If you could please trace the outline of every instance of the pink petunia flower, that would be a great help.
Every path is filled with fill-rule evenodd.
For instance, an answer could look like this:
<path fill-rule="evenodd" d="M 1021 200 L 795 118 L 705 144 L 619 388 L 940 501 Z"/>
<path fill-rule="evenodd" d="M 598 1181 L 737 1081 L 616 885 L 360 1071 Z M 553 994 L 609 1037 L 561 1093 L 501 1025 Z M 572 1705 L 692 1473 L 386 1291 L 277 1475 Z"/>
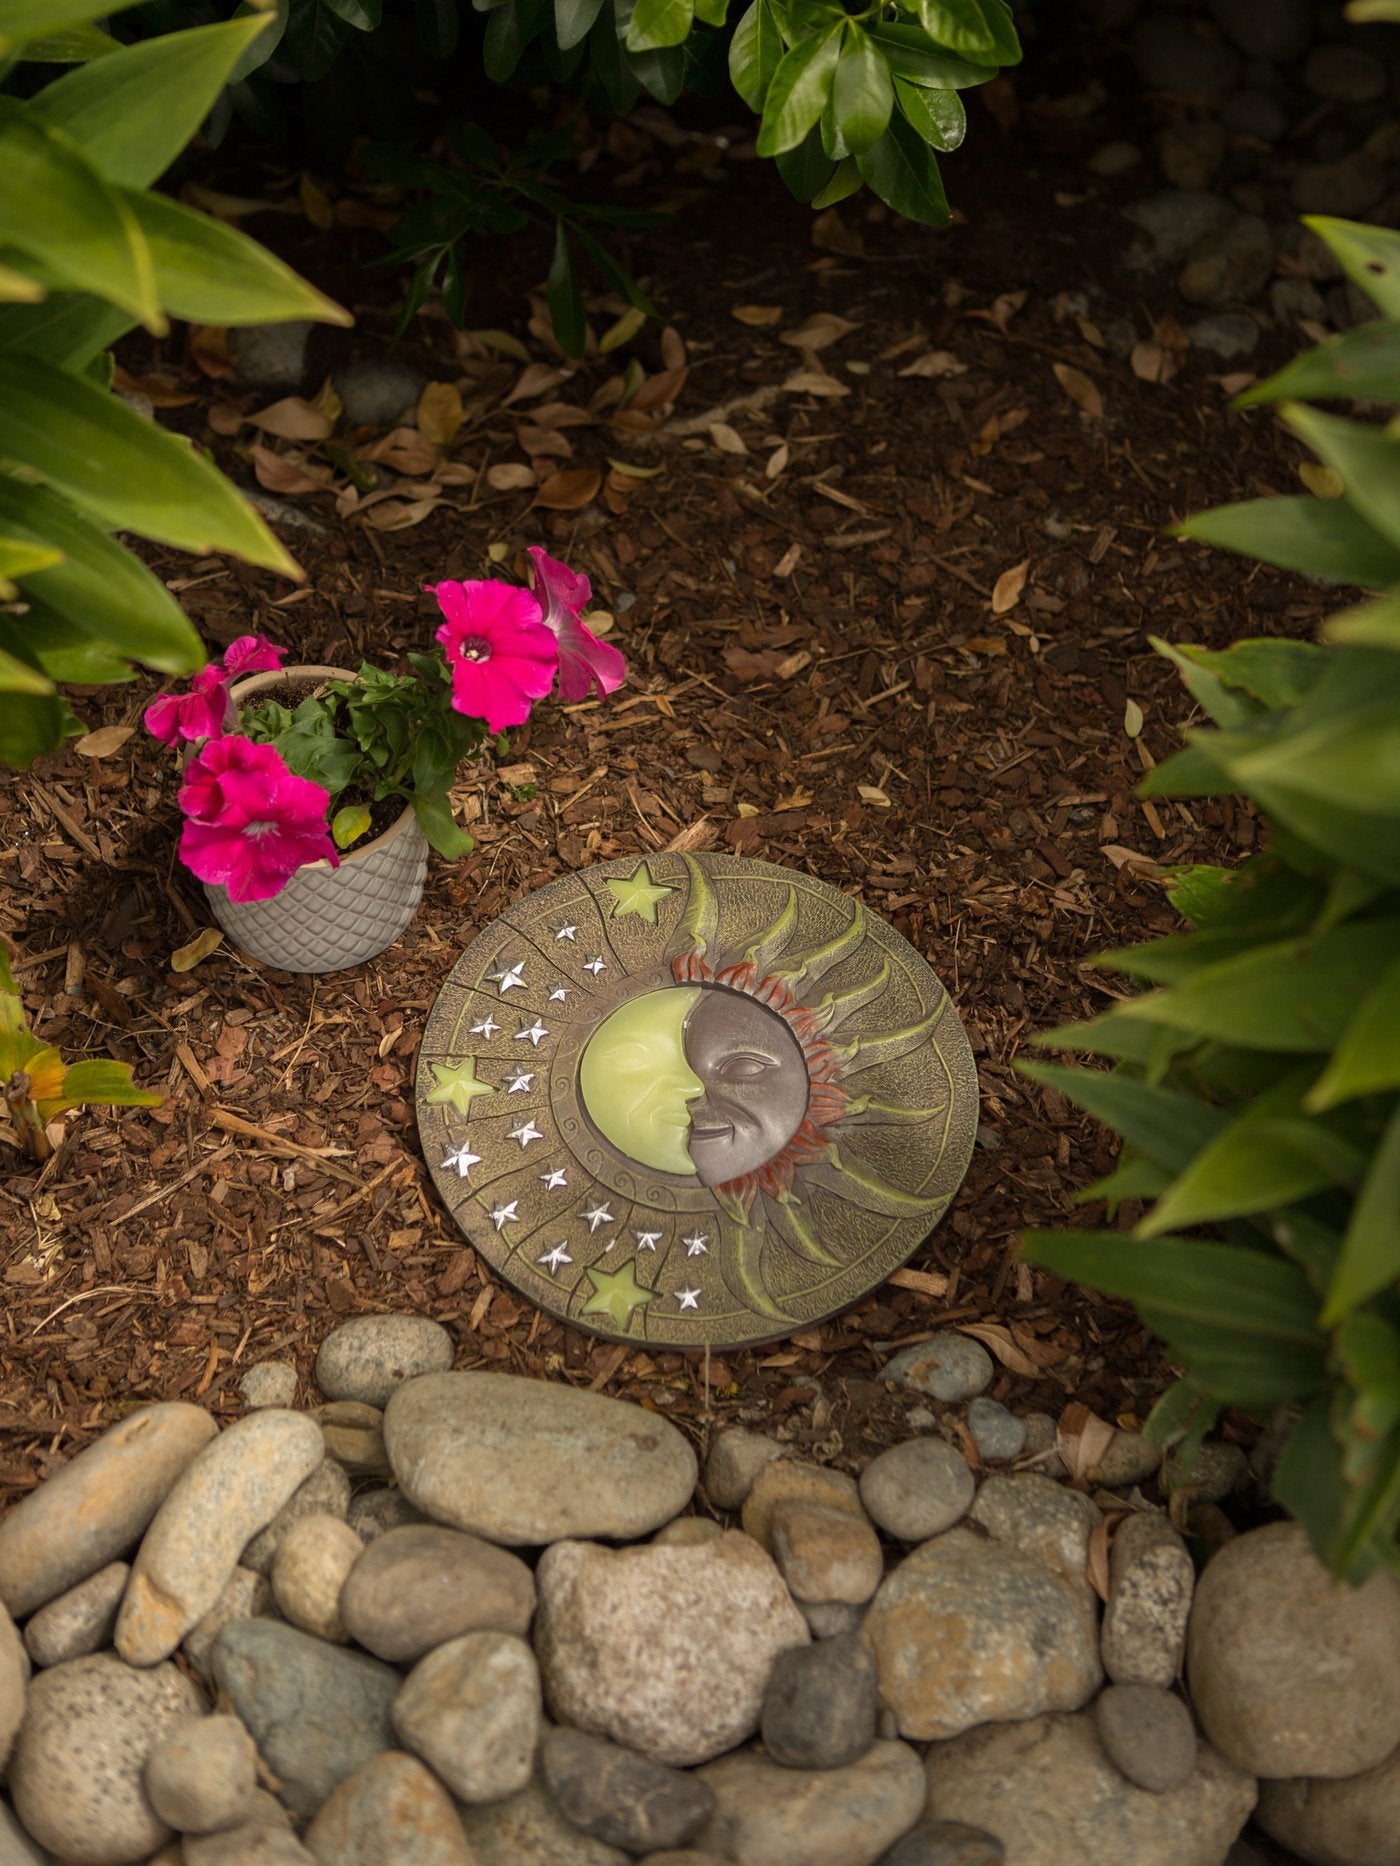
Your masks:
<path fill-rule="evenodd" d="M 539 604 L 528 591 L 496 580 L 446 581 L 429 587 L 446 619 L 436 634 L 451 669 L 454 711 L 482 719 L 493 734 L 525 722 L 534 701 L 551 691 L 560 649 L 552 631 L 543 625 Z"/>
<path fill-rule="evenodd" d="M 210 740 L 188 764 L 178 800 L 186 819 L 180 840 L 180 857 L 198 880 L 225 887 L 232 902 L 267 900 L 276 895 L 300 867 L 324 858 L 335 868 L 340 860 L 326 825 L 330 797 L 326 788 L 292 773 L 274 747 L 234 735 Z"/>
<path fill-rule="evenodd" d="M 592 595 L 589 579 L 549 556 L 540 546 L 529 547 L 534 593 L 541 606 L 544 624 L 557 636 L 559 652 L 559 693 L 564 702 L 577 702 L 587 697 L 595 681 L 602 696 L 616 690 L 627 677 L 627 661 L 619 650 L 601 641 L 579 620 Z"/>
<path fill-rule="evenodd" d="M 189 693 L 159 697 L 146 710 L 143 717 L 147 729 L 162 743 L 173 745 L 179 738 L 191 741 L 219 738 L 231 722 L 232 711 L 224 670 L 211 664 L 195 675 Z"/>
<path fill-rule="evenodd" d="M 225 674 L 233 679 L 261 672 L 279 670 L 287 651 L 261 635 L 249 634 L 235 639 L 225 650 L 222 659 Z"/>

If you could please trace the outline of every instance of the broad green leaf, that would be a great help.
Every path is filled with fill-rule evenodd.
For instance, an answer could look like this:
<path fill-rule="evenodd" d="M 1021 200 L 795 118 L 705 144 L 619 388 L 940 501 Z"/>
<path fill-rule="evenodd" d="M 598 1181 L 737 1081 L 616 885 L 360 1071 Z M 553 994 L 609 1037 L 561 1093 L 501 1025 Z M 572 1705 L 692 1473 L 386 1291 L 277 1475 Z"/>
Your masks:
<path fill-rule="evenodd" d="M 1145 1302 L 1138 1306 L 1143 1325 L 1166 1342 L 1170 1359 L 1186 1368 L 1193 1382 L 1211 1393 L 1216 1401 L 1260 1412 L 1273 1406 L 1296 1401 L 1325 1385 L 1329 1374 L 1323 1338 L 1307 1344 L 1242 1329 L 1228 1310 L 1217 1320 L 1208 1322 L 1179 1317 Z"/>
<path fill-rule="evenodd" d="M 1020 61 L 1021 50 L 1009 7 L 1001 0 L 917 0 L 921 24 L 930 37 L 950 51 L 974 63 L 998 66 L 1013 65 Z"/>
<path fill-rule="evenodd" d="M 1339 713 L 1322 725 L 1297 731 L 1261 749 L 1244 751 L 1230 759 L 1232 771 L 1252 789 L 1263 784 L 1302 793 L 1362 815 L 1400 816 L 1400 707 L 1385 701 L 1347 716 Z"/>
<path fill-rule="evenodd" d="M 862 185 L 862 179 L 854 156 L 843 160 L 822 187 L 812 196 L 811 203 L 814 209 L 821 210 L 838 203 L 858 191 Z"/>
<path fill-rule="evenodd" d="M 725 26 L 728 10 L 728 0 L 696 0 L 695 17 L 703 23 L 719 28 Z"/>
<path fill-rule="evenodd" d="M 9 266 L 0 265 L 0 303 L 11 304 L 34 304 L 42 302 L 47 295 L 47 288 L 41 281 Z"/>
<path fill-rule="evenodd" d="M 1285 423 L 1311 446 L 1322 461 L 1342 476 L 1349 502 L 1394 548 L 1400 549 L 1400 439 L 1389 436 L 1384 429 L 1326 414 L 1298 403 L 1287 403 L 1280 412 Z M 1324 511 L 1334 501 L 1322 501 Z"/>
<path fill-rule="evenodd" d="M 131 659 L 107 646 L 77 622 L 70 621 L 38 598 L 32 580 L 23 592 L 27 610 L 23 616 L 0 615 L 0 644 L 6 651 L 35 666 L 55 682 L 85 685 L 115 684 L 133 679 L 135 671 Z"/>
<path fill-rule="evenodd" d="M 12 352 L 38 356 L 60 368 L 77 371 L 133 327 L 135 320 L 127 313 L 87 293 L 51 292 L 42 304 L 31 306 L 0 306 L 0 353 Z"/>
<path fill-rule="evenodd" d="M 193 137 L 243 52 L 270 24 L 269 15 L 255 15 L 150 39 L 113 52 L 108 58 L 65 74 L 40 92 L 26 108 L 38 121 L 66 133 L 110 183 L 143 189 L 157 181 Z"/>
<path fill-rule="evenodd" d="M 1145 1065 L 1151 1060 L 1156 1033 L 1137 1020 L 1122 1018 L 1116 1011 L 1109 1011 L 1092 1021 L 1062 1026 L 1047 1032 L 1036 1033 L 1031 1040 L 1038 1045 L 1070 1051 L 1104 1055 Z"/>
<path fill-rule="evenodd" d="M 0 0 L 0 54 L 31 40 L 37 39 L 123 11 L 135 4 L 137 0 Z"/>
<path fill-rule="evenodd" d="M 1175 984 L 1121 1005 L 1121 1013 L 1273 1052 L 1311 1052 L 1331 1050 L 1376 975 L 1400 949 L 1400 921 L 1384 920 L 1341 926 L 1321 935 L 1277 942 L 1222 960 Z"/>
<path fill-rule="evenodd" d="M 65 709 L 57 696 L 16 695 L 0 691 L 0 764 L 16 769 L 23 769 L 61 745 L 64 737 Z"/>
<path fill-rule="evenodd" d="M 370 32 L 379 26 L 381 18 L 381 0 L 326 0 L 332 11 L 343 21 L 357 31 Z"/>
<path fill-rule="evenodd" d="M 0 1082 L 21 1070 L 32 1078 L 32 1087 L 42 1088 L 61 1080 L 63 1065 L 59 1052 L 36 1037 L 20 1024 L 16 1026 L 11 1019 L 0 1031 Z"/>
<path fill-rule="evenodd" d="M 883 53 L 862 27 L 853 21 L 848 23 L 831 91 L 830 103 L 837 127 L 846 146 L 842 154 L 859 153 L 870 148 L 886 130 L 893 106 L 893 88 L 889 67 Z"/>
<path fill-rule="evenodd" d="M 1148 1441 L 1167 1447 L 1194 1441 L 1197 1447 L 1216 1422 L 1220 1408 L 1208 1400 L 1207 1396 L 1187 1380 L 1177 1380 L 1154 1404 L 1142 1426 L 1142 1436 Z"/>
<path fill-rule="evenodd" d="M 844 19 L 799 41 L 781 59 L 767 92 L 757 143 L 759 155 L 774 156 L 797 148 L 817 124 L 833 82 L 844 30 Z"/>
<path fill-rule="evenodd" d="M 1322 500 L 1306 497 L 1249 500 L 1194 516 L 1172 529 L 1175 534 L 1336 582 L 1378 589 L 1400 581 L 1400 550 L 1373 527 L 1347 498 Z"/>
<path fill-rule="evenodd" d="M 307 283 L 280 260 L 237 230 L 159 194 L 130 194 L 128 198 L 153 256 L 161 299 L 175 315 L 191 321 L 236 326 L 298 317 L 347 326 L 354 321 L 350 314 Z"/>
<path fill-rule="evenodd" d="M 835 87 L 828 95 L 819 122 L 819 139 L 822 153 L 829 162 L 839 163 L 852 156 L 852 152 L 837 124 L 835 109 Z M 789 152 L 789 158 L 779 158 L 780 162 L 790 158 L 795 152 Z"/>
<path fill-rule="evenodd" d="M 682 44 L 690 32 L 694 16 L 694 0 L 636 0 L 627 29 L 625 44 L 630 52 L 643 52 Z"/>
<path fill-rule="evenodd" d="M 513 74 L 525 49 L 551 21 L 553 16 L 552 0 L 507 0 L 506 4 L 491 12 L 484 37 L 483 62 L 486 74 L 493 82 L 502 83 Z M 609 24 L 605 11 L 599 24 Z"/>
<path fill-rule="evenodd" d="M 1111 1126 L 1144 1155 L 1166 1169 L 1178 1172 L 1223 1129 L 1228 1116 L 1195 1097 L 1161 1085 L 1145 1083 L 1119 1070 L 1109 1073 L 1042 1063 L 1017 1062 L 1018 1072 L 1056 1089 L 1105 1124 Z"/>
<path fill-rule="evenodd" d="M 939 89 L 959 90 L 984 84 L 996 75 L 995 68 L 955 58 L 942 51 L 920 25 L 880 20 L 868 23 L 866 28 L 884 52 L 892 72 L 916 85 Z"/>
<path fill-rule="evenodd" d="M 627 62 L 643 88 L 658 102 L 668 107 L 678 98 L 684 86 L 687 66 L 687 51 L 680 47 L 668 47 L 639 52 L 626 53 Z"/>
<path fill-rule="evenodd" d="M 1400 318 L 1400 233 L 1380 226 L 1324 216 L 1303 216 L 1303 224 L 1319 235 L 1341 264 L 1348 277 L 1372 299 L 1387 318 Z"/>
<path fill-rule="evenodd" d="M 1400 1106 L 1396 1108 L 1373 1156 L 1368 1175 L 1354 1204 L 1322 1319 L 1324 1326 L 1331 1326 L 1354 1308 L 1400 1278 L 1400 1160 Z"/>
<path fill-rule="evenodd" d="M 1400 323 L 1382 320 L 1356 327 L 1319 344 L 1237 398 L 1234 406 L 1241 407 L 1293 398 L 1335 400 L 1351 397 L 1400 404 Z"/>
<path fill-rule="evenodd" d="M 1325 669 L 1329 660 L 1327 651 L 1308 642 L 1271 638 L 1245 638 L 1223 650 L 1213 651 L 1186 642 L 1175 646 L 1150 636 L 1153 647 L 1180 667 L 1194 696 L 1206 702 L 1190 681 L 1191 670 L 1202 670 L 1232 689 L 1237 689 L 1269 708 L 1285 708 L 1296 703 Z M 1221 720 L 1222 725 L 1237 721 Z"/>
<path fill-rule="evenodd" d="M 110 185 L 64 134 L 32 120 L 8 99 L 0 102 L 0 168 L 5 184 L 0 191 L 0 238 L 39 260 L 62 284 L 91 292 L 126 311 L 158 336 L 169 328 L 160 307 L 151 254 L 124 192 Z"/>
<path fill-rule="evenodd" d="M 556 221 L 556 238 L 547 282 L 546 297 L 555 337 L 566 353 L 575 359 L 583 354 L 587 336 L 586 316 L 580 284 L 574 266 L 564 221 Z"/>
<path fill-rule="evenodd" d="M 1113 949 L 1094 956 L 1095 966 L 1124 972 L 1133 977 L 1164 984 L 1176 983 L 1227 959 L 1255 952 L 1261 942 L 1257 935 L 1245 929 L 1229 929 L 1168 935 L 1129 948 Z M 1307 916 L 1301 912 L 1294 917 L 1299 932 L 1307 925 Z M 1119 1012 L 1130 1018 L 1139 1014 L 1126 1005 Z"/>
<path fill-rule="evenodd" d="M 283 43 L 300 76 L 309 83 L 315 83 L 327 75 L 348 42 L 351 29 L 332 7 L 329 0 L 292 0 Z"/>
<path fill-rule="evenodd" d="M 1400 958 L 1395 959 L 1365 996 L 1343 1031 L 1327 1066 L 1307 1098 L 1307 1106 L 1321 1112 L 1358 1097 L 1400 1087 Z"/>
<path fill-rule="evenodd" d="M 53 682 L 41 672 L 7 651 L 0 649 L 0 693 L 36 696 L 52 696 L 55 690 Z"/>
<path fill-rule="evenodd" d="M 1177 667 L 1188 690 L 1215 724 L 1228 727 L 1243 724 L 1257 717 L 1260 709 L 1230 689 L 1220 676 L 1197 664 L 1188 653 L 1186 644 L 1176 645 L 1149 636 L 1154 648 Z"/>
<path fill-rule="evenodd" d="M 1333 1564 L 1341 1542 L 1342 1529 L 1350 1498 L 1342 1476 L 1340 1447 L 1332 1429 L 1330 1396 L 1320 1395 L 1307 1402 L 1284 1447 L 1271 1481 L 1272 1494 L 1307 1531 L 1315 1551 L 1323 1561 Z"/>
<path fill-rule="evenodd" d="M 363 836 L 371 826 L 372 819 L 371 812 L 365 805 L 348 805 L 337 811 L 331 822 L 331 834 L 337 848 L 342 849 L 349 847 Z"/>
<path fill-rule="evenodd" d="M 940 228 L 950 224 L 951 216 L 934 155 L 915 128 L 901 115 L 893 115 L 883 135 L 857 157 L 862 177 L 876 195 L 899 213 L 919 224 Z"/>
<path fill-rule="evenodd" d="M 1151 1161 L 1137 1156 L 1123 1161 L 1113 1172 L 1074 1194 L 1072 1202 L 1077 1205 L 1105 1201 L 1111 1219 L 1118 1204 L 1127 1199 L 1149 1200 L 1158 1198 L 1172 1182 L 1172 1174 Z"/>
<path fill-rule="evenodd" d="M 166 673 L 190 673 L 204 664 L 204 651 L 200 640 L 166 589 L 135 557 L 75 511 L 63 498 L 47 489 L 0 475 L 0 533 L 63 551 L 64 561 L 24 579 L 24 588 L 114 650 Z"/>
<path fill-rule="evenodd" d="M 1230 779 L 1222 764 L 1211 753 L 1212 734 L 1196 732 L 1186 735 L 1193 741 L 1184 749 L 1161 761 L 1138 786 L 1135 794 L 1141 797 L 1172 796 L 1208 796 L 1238 792 L 1242 787 Z"/>
<path fill-rule="evenodd" d="M 1400 22 L 1400 0 L 1348 0 L 1345 10 L 1345 16 L 1351 23 Z"/>
<path fill-rule="evenodd" d="M 753 0 L 734 31 L 728 55 L 729 73 L 735 89 L 746 105 L 756 113 L 762 113 L 771 82 L 783 55 L 783 42 L 777 26 L 772 0 Z"/>
<path fill-rule="evenodd" d="M 604 0 L 555 0 L 555 30 L 557 42 L 561 49 L 569 49 L 585 40 L 599 14 Z"/>
<path fill-rule="evenodd" d="M 610 105 L 618 115 L 626 114 L 635 104 L 640 92 L 639 81 L 624 55 L 612 6 L 605 4 L 588 37 L 589 52 L 594 71 L 602 84 Z"/>
<path fill-rule="evenodd" d="M 52 566 L 61 561 L 61 553 L 49 547 L 0 536 L 0 580 L 6 582 Z M 3 371 L 3 360 L 0 360 L 0 371 Z M 0 408 L 0 419 L 4 411 Z"/>
<path fill-rule="evenodd" d="M 83 1105 L 131 1106 L 160 1106 L 166 1098 L 165 1093 L 140 1089 L 132 1081 L 132 1065 L 106 1059 L 79 1060 L 68 1066 L 63 1077 L 62 1092 L 56 1097 L 38 1100 L 40 1117 L 46 1122 L 66 1110 Z"/>
<path fill-rule="evenodd" d="M 1362 603 L 1328 620 L 1322 627 L 1321 636 L 1328 643 L 1375 648 L 1400 653 L 1400 595 L 1390 594 Z"/>
<path fill-rule="evenodd" d="M 809 203 L 831 184 L 836 172 L 836 164 L 823 148 L 823 137 L 814 129 L 795 149 L 780 154 L 776 159 L 776 165 L 784 181 L 796 199 Z"/>
<path fill-rule="evenodd" d="M 170 434 L 87 381 L 33 360 L 0 356 L 0 458 L 37 474 L 102 525 L 114 530 L 127 530 L 200 554 L 224 549 L 271 568 L 289 570 L 292 561 L 247 500 L 182 438 Z"/>
<path fill-rule="evenodd" d="M 897 76 L 893 79 L 895 96 L 899 108 L 926 144 L 942 153 L 956 150 L 963 142 L 966 131 L 966 111 L 956 91 L 934 89 L 917 85 L 905 77 Z"/>
<path fill-rule="evenodd" d="M 426 838 L 435 851 L 446 860 L 455 860 L 468 853 L 475 847 L 474 839 L 457 825 L 449 807 L 441 797 L 430 796 L 421 788 L 414 793 L 413 804 L 415 816 Z"/>
<path fill-rule="evenodd" d="M 84 64 L 109 55 L 120 49 L 120 42 L 98 27 L 90 25 L 77 25 L 57 34 L 25 42 L 24 58 L 32 62 L 50 64 Z"/>

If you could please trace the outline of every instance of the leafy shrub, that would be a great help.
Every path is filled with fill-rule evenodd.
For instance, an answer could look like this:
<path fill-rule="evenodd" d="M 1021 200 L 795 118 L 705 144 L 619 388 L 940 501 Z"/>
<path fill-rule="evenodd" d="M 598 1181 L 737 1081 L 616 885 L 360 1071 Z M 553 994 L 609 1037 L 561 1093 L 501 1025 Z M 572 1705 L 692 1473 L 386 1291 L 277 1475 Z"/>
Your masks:
<path fill-rule="evenodd" d="M 1400 433 L 1305 407 L 1304 398 L 1400 404 L 1400 233 L 1321 217 L 1309 222 L 1383 316 L 1323 343 L 1241 398 L 1242 403 L 1283 402 L 1282 418 L 1319 456 L 1309 482 L 1336 496 L 1258 499 L 1191 518 L 1181 534 L 1321 578 L 1383 592 L 1327 624 L 1322 645 L 1270 639 L 1240 641 L 1220 654 L 1158 642 L 1213 725 L 1188 732 L 1186 748 L 1151 772 L 1144 796 L 1242 795 L 1258 806 L 1271 829 L 1269 849 L 1234 870 L 1198 866 L 1176 873 L 1173 899 L 1192 930 L 1105 955 L 1101 962 L 1153 987 L 1087 1024 L 1051 1032 L 1042 1042 L 1115 1060 L 1109 1074 L 1034 1063 L 1025 1068 L 1122 1133 L 1123 1163 L 1085 1197 L 1148 1202 L 1135 1232 L 1032 1233 L 1030 1260 L 1132 1301 L 1186 1373 L 1148 1422 L 1160 1437 L 1203 1431 L 1223 1406 L 1297 1411 L 1272 1487 L 1337 1571 L 1357 1580 L 1380 1561 L 1400 1571 L 1400 792 Z"/>
<path fill-rule="evenodd" d="M 271 22 L 258 14 L 121 48 L 91 22 L 112 9 L 108 0 L 0 0 L 0 72 L 24 60 L 75 66 L 24 100 L 0 95 L 0 761 L 21 766 L 59 743 L 75 725 L 56 683 L 100 683 L 128 678 L 133 660 L 172 674 L 191 671 L 204 659 L 198 639 L 167 590 L 111 533 L 121 530 L 191 551 L 226 550 L 291 576 L 300 572 L 254 510 L 209 461 L 111 395 L 108 345 L 138 324 L 162 335 L 171 316 L 222 324 L 247 324 L 294 316 L 348 323 L 348 316 L 244 236 L 150 188 L 189 141 L 239 59 Z"/>

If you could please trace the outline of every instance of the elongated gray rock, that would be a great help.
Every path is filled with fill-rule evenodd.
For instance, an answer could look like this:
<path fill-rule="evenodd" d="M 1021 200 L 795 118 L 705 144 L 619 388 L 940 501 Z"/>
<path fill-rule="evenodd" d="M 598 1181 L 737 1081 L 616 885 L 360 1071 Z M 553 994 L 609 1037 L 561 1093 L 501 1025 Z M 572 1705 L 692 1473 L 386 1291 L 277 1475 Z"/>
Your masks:
<path fill-rule="evenodd" d="M 182 1472 L 216 1434 L 214 1419 L 201 1408 L 178 1401 L 149 1406 L 127 1417 L 26 1496 L 0 1524 L 0 1600 L 14 1616 L 22 1618 L 133 1547 Z"/>
<path fill-rule="evenodd" d="M 747 1749 L 708 1764 L 697 1776 L 716 1795 L 715 1813 L 693 1842 L 697 1850 L 743 1866 L 872 1866 L 889 1846 L 914 1826 L 924 1808 L 925 1784 L 918 1755 L 903 1742 L 876 1742 L 859 1760 L 838 1768 L 817 1771 L 785 1769 Z"/>
<path fill-rule="evenodd" d="M 383 1408 L 391 1394 L 408 1379 L 451 1369 L 454 1353 L 452 1337 L 444 1327 L 426 1317 L 399 1315 L 357 1316 L 334 1328 L 321 1344 L 315 1363 L 315 1382 L 327 1400 L 353 1400 Z"/>
<path fill-rule="evenodd" d="M 475 1536 L 437 1525 L 414 1525 L 384 1531 L 355 1561 L 341 1593 L 340 1612 L 350 1636 L 378 1657 L 392 1663 L 413 1662 L 438 1645 L 469 1632 L 490 1630 L 525 1635 L 535 1607 L 535 1586 L 532 1572 L 520 1558 Z"/>
<path fill-rule="evenodd" d="M 408 1381 L 390 1396 L 384 1418 L 385 1443 L 396 1478 L 408 1499 L 432 1518 L 507 1545 L 540 1546 L 566 1538 L 633 1538 L 646 1535 L 680 1513 L 696 1486 L 697 1462 L 689 1443 L 671 1423 L 630 1404 L 601 1395 L 504 1374 L 448 1371 Z"/>
<path fill-rule="evenodd" d="M 538 1777 L 519 1794 L 491 1804 L 461 1807 L 460 1814 L 473 1866 L 630 1866 L 629 1854 L 579 1830 L 566 1819 Z"/>
<path fill-rule="evenodd" d="M 161 1505 L 139 1548 L 117 1622 L 114 1642 L 120 1655 L 134 1665 L 148 1665 L 168 1656 L 216 1602 L 248 1541 L 269 1522 L 323 1458 L 322 1436 L 313 1419 L 288 1411 L 264 1408 L 229 1427 L 190 1464 Z"/>
<path fill-rule="evenodd" d="M 298 1817 L 312 1816 L 341 1781 L 376 1752 L 396 1747 L 388 1711 L 403 1679 L 392 1668 L 275 1621 L 244 1619 L 228 1622 L 214 1644 L 212 1659 L 215 1679 L 254 1738 L 259 1751 L 280 1782 L 281 1800 Z"/>
<path fill-rule="evenodd" d="M 46 1605 L 30 1618 L 24 1629 L 24 1644 L 36 1666 L 49 1666 L 99 1650 L 108 1643 L 130 1572 L 129 1564 L 119 1561 L 110 1563 Z"/>

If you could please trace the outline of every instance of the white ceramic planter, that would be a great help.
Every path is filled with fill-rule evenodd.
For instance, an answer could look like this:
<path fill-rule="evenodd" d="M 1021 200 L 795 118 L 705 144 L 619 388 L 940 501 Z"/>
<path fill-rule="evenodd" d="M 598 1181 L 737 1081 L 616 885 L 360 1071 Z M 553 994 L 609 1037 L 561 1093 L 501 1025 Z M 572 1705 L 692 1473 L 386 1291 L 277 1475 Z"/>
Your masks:
<path fill-rule="evenodd" d="M 323 860 L 299 868 L 275 898 L 236 904 L 223 886 L 204 886 L 211 910 L 218 923 L 250 956 L 289 972 L 326 973 L 365 963 L 389 946 L 411 922 L 420 904 L 427 872 L 428 844 L 410 806 L 383 834 L 343 855 L 338 868 Z M 231 691 L 236 703 L 274 691 L 291 680 L 354 679 L 354 671 L 309 664 L 256 675 L 235 684 Z"/>

